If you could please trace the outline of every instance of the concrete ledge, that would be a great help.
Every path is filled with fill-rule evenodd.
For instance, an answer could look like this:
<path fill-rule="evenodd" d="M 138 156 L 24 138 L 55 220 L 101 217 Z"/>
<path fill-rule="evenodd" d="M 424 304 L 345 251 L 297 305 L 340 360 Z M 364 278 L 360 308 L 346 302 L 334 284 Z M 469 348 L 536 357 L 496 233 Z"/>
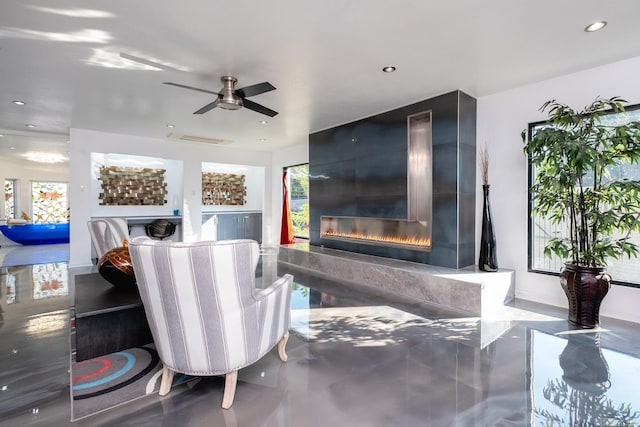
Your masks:
<path fill-rule="evenodd" d="M 440 306 L 473 316 L 489 318 L 496 314 L 503 305 L 514 299 L 515 272 L 511 270 L 502 270 L 492 273 L 483 272 L 473 267 L 458 270 L 331 249 L 318 247 L 307 244 L 280 245 L 278 256 L 278 261 L 295 267 L 321 273 L 339 281 L 351 282 L 379 291 L 395 293 L 424 302 Z"/>

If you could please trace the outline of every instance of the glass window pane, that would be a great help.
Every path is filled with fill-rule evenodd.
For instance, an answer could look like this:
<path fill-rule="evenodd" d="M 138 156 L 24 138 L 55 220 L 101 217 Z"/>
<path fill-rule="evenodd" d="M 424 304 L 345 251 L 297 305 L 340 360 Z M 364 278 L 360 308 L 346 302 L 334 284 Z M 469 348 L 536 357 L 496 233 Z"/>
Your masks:
<path fill-rule="evenodd" d="M 554 255 L 550 258 L 544 255 L 544 249 L 548 241 L 554 237 L 567 236 L 569 227 L 565 224 L 554 224 L 549 220 L 535 216 L 531 216 L 529 242 L 530 248 L 530 270 L 543 272 L 558 273 L 563 264 L 563 260 Z M 619 260 L 607 259 L 607 271 L 615 281 L 634 284 L 640 284 L 640 259 L 623 257 Z M 640 179 L 640 164 L 619 164 L 608 169 L 610 175 L 608 179 L 626 178 L 631 179 Z M 626 114 L 614 113 L 602 117 L 603 122 L 610 125 L 618 125 L 634 121 L 640 121 L 640 108 L 627 109 Z M 632 233 L 631 241 L 640 246 L 640 233 Z M 530 135 L 545 126 L 544 124 L 530 125 Z M 532 169 L 532 183 L 535 183 L 535 169 Z M 536 199 L 532 198 L 532 208 L 535 204 Z"/>
<path fill-rule="evenodd" d="M 15 181 L 14 179 L 6 179 L 4 183 L 5 204 L 4 209 L 6 219 L 15 218 L 15 204 L 16 196 L 15 192 L 16 188 Z"/>
<path fill-rule="evenodd" d="M 309 239 L 309 187 L 308 164 L 304 164 L 287 168 L 289 174 L 290 184 L 290 206 L 294 232 L 294 236 Z"/>
<path fill-rule="evenodd" d="M 32 183 L 32 219 L 33 223 L 61 223 L 68 222 L 68 184 L 57 182 L 44 182 L 36 181 Z"/>

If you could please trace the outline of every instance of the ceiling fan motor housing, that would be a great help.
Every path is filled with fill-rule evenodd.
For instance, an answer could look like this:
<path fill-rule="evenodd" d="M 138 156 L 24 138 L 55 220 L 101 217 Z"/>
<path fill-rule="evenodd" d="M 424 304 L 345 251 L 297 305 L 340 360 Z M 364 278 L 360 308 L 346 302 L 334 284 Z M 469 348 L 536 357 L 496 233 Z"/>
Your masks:
<path fill-rule="evenodd" d="M 242 98 L 238 96 L 234 93 L 235 87 L 237 80 L 234 76 L 223 76 L 221 80 L 223 84 L 223 87 L 219 93 L 220 96 L 219 100 L 219 104 L 220 108 L 231 110 L 236 110 L 242 108 L 243 106 Z"/>

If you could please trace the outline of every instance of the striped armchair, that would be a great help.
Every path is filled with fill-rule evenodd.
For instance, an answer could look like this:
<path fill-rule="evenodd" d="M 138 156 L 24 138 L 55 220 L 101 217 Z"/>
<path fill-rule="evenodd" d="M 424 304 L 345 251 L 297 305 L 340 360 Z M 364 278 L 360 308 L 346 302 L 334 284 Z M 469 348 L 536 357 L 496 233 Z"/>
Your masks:
<path fill-rule="evenodd" d="M 95 249 L 98 262 L 105 253 L 112 249 L 123 246 L 123 240 L 129 240 L 129 232 L 127 220 L 123 218 L 102 218 L 104 219 L 89 220 L 87 224 L 90 234 L 92 243 Z"/>
<path fill-rule="evenodd" d="M 259 257 L 258 243 L 252 240 L 238 240 L 195 242 L 190 243 L 152 240 L 145 238 L 135 238 L 128 244 L 140 293 L 154 341 L 163 365 L 163 372 L 160 390 L 161 397 L 169 392 L 174 372 L 197 376 L 225 375 L 225 386 L 222 405 L 224 409 L 230 408 L 234 399 L 238 370 L 259 360 L 277 344 L 280 358 L 285 363 L 287 359 L 285 348 L 289 333 L 291 288 L 293 277 L 287 274 L 262 291 L 255 289 L 255 273 Z"/>

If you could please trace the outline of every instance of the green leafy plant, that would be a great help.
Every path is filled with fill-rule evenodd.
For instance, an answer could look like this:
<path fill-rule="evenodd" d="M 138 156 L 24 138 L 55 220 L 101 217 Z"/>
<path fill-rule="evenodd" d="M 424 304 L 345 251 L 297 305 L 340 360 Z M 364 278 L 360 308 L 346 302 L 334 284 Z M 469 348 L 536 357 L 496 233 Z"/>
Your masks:
<path fill-rule="evenodd" d="M 547 386 L 543 390 L 544 397 L 555 406 L 565 411 L 564 416 L 545 409 L 535 411 L 539 419 L 541 425 L 548 427 L 557 426 L 635 426 L 640 415 L 637 411 L 633 411 L 631 405 L 627 403 L 623 403 L 616 406 L 612 400 L 603 395 L 598 395 L 574 389 L 569 386 L 562 379 L 548 380 Z"/>
<path fill-rule="evenodd" d="M 620 165 L 636 163 L 640 160 L 640 122 L 610 124 L 602 118 L 613 113 L 625 113 L 624 100 L 618 97 L 598 98 L 580 112 L 553 100 L 544 103 L 540 109 L 548 114 L 547 125 L 535 131 L 527 142 L 527 130 L 522 132 L 524 150 L 536 172 L 536 182 L 530 187 L 534 202 L 533 214 L 548 219 L 554 224 L 567 224 L 568 234 L 550 239 L 545 247 L 545 256 L 556 255 L 564 259 L 570 259 L 573 264 L 589 267 L 605 266 L 607 257 L 618 258 L 624 255 L 638 257 L 638 246 L 630 240 L 632 231 L 640 231 L 640 181 L 621 177 L 612 177 L 611 170 Z"/>
<path fill-rule="evenodd" d="M 310 212 L 308 203 L 303 203 L 297 211 L 291 211 L 291 216 L 293 225 L 294 235 L 296 236 L 309 238 L 309 222 Z"/>

